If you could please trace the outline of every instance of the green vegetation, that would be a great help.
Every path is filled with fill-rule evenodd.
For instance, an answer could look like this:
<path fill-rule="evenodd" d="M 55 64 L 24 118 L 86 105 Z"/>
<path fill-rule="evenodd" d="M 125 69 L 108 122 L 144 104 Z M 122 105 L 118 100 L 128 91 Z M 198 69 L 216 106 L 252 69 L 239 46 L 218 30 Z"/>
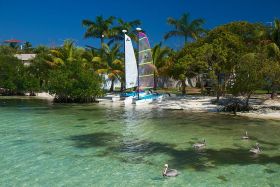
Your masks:
<path fill-rule="evenodd" d="M 30 69 L 24 67 L 24 66 L 17 58 L 13 56 L 14 52 L 13 49 L 9 49 L 5 46 L 0 46 L 0 76 L 1 94 L 4 95 L 24 95 L 25 92 L 30 92 L 32 95 L 34 92 L 39 90 L 39 83 L 38 79 L 36 79 L 30 71 Z"/>
<path fill-rule="evenodd" d="M 271 92 L 271 98 L 275 98 L 280 86 L 280 20 L 275 19 L 272 28 L 259 23 L 251 23 L 244 21 L 228 23 L 207 31 L 202 27 L 205 22 L 202 18 L 190 20 L 190 16 L 187 12 L 177 19 L 169 17 L 166 22 L 174 29 L 166 33 L 165 39 L 172 37 L 183 37 L 185 44 L 181 49 L 175 50 L 157 43 L 152 50 L 154 64 L 157 68 L 154 78 L 156 83 L 160 80 L 163 83 L 171 78 L 180 82 L 182 94 L 186 94 L 186 78 L 197 78 L 201 93 L 216 94 L 218 101 L 221 96 L 228 94 L 235 96 L 243 96 L 247 98 L 247 104 L 252 94 L 265 90 L 265 93 Z M 136 42 L 135 28 L 141 24 L 140 19 L 127 22 L 120 18 L 97 16 L 95 20 L 83 20 L 82 24 L 86 28 L 84 38 L 100 39 L 101 48 L 90 47 L 86 49 L 76 47 L 73 41 L 65 41 L 64 46 L 51 49 L 43 46 L 33 47 L 31 43 L 26 42 L 21 51 L 18 46 L 0 46 L 0 86 L 2 95 L 13 95 L 29 93 L 33 95 L 37 91 L 46 91 L 56 95 L 56 102 L 93 102 L 97 96 L 102 95 L 102 82 L 105 76 L 111 80 L 110 92 L 114 91 L 114 82 L 117 80 L 121 82 L 120 92 L 124 90 L 124 74 L 123 35 L 122 30 L 126 29 L 131 38 Z M 36 57 L 29 66 L 24 66 L 14 55 L 19 53 L 35 53 Z M 161 91 L 167 89 L 156 84 L 155 88 Z M 177 93 L 178 89 L 171 91 Z"/>
<path fill-rule="evenodd" d="M 193 39 L 198 39 L 205 31 L 202 27 L 205 21 L 202 19 L 196 19 L 192 21 L 190 19 L 190 15 L 189 13 L 185 13 L 177 20 L 171 17 L 168 18 L 167 21 L 168 24 L 174 27 L 174 30 L 168 32 L 164 37 L 166 39 L 171 38 L 169 37 L 179 36 L 184 37 L 184 40 L 186 44 L 187 42 L 189 37 Z"/>

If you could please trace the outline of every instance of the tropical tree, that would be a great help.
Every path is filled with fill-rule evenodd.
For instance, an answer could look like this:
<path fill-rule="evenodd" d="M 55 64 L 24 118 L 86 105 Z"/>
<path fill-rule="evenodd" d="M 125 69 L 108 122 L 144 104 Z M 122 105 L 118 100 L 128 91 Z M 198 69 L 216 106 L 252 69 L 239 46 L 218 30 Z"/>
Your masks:
<path fill-rule="evenodd" d="M 186 44 L 187 42 L 189 37 L 196 40 L 201 34 L 205 32 L 205 31 L 202 27 L 205 21 L 202 19 L 201 18 L 193 20 L 190 20 L 190 15 L 189 13 L 185 13 L 177 20 L 171 17 L 168 18 L 167 21 L 168 24 L 174 27 L 174 30 L 170 31 L 166 34 L 165 34 L 164 38 L 167 39 L 171 37 L 178 36 L 184 37 L 184 40 Z"/>
<path fill-rule="evenodd" d="M 279 19 L 275 19 L 273 23 L 273 27 L 270 35 L 271 42 L 272 40 L 279 48 L 280 46 L 280 21 Z"/>
<path fill-rule="evenodd" d="M 100 39 L 101 43 L 101 47 L 104 42 L 104 38 L 110 38 L 113 34 L 111 27 L 115 18 L 116 17 L 111 16 L 107 19 L 104 19 L 103 16 L 97 16 L 95 20 L 96 21 L 93 21 L 86 19 L 82 21 L 82 25 L 86 27 L 87 29 L 84 35 L 85 38 L 96 38 Z"/>
<path fill-rule="evenodd" d="M 223 25 L 216 28 L 209 32 L 206 37 L 198 41 L 205 50 L 200 51 L 203 53 L 198 54 L 196 58 L 204 59 L 207 63 L 209 67 L 207 72 L 210 77 L 213 81 L 213 87 L 216 92 L 217 96 L 217 101 L 219 101 L 220 96 L 225 95 L 227 86 L 228 83 L 234 75 L 236 66 L 237 66 L 242 56 L 248 53 L 252 53 L 258 50 L 259 45 L 263 40 L 265 36 L 265 27 L 259 24 L 253 24 L 246 22 L 234 22 L 229 24 Z"/>
<path fill-rule="evenodd" d="M 50 71 L 50 76 L 49 80 L 48 89 L 51 94 L 55 94 L 55 102 L 76 102 L 81 103 L 90 102 L 94 102 L 96 97 L 102 95 L 101 86 L 101 80 L 99 76 L 95 72 L 90 69 L 84 67 L 80 62 L 75 60 L 60 67 L 54 70 Z"/>
<path fill-rule="evenodd" d="M 232 94 L 236 96 L 241 95 L 246 96 L 246 98 L 245 107 L 248 108 L 249 102 L 249 100 L 251 96 L 256 90 L 261 88 L 263 86 L 264 82 L 264 69 L 263 67 L 267 60 L 264 54 L 260 53 L 250 53 L 243 55 L 240 59 L 240 61 L 236 67 L 234 77 L 231 83 L 231 84 L 226 85 L 230 87 L 229 90 Z"/>
<path fill-rule="evenodd" d="M 32 52 L 32 44 L 31 43 L 27 41 L 27 43 L 26 41 L 23 45 L 23 50 L 25 53 L 29 53 Z"/>
<path fill-rule="evenodd" d="M 270 41 L 268 45 L 267 43 L 267 52 L 266 50 L 269 60 L 270 58 L 269 64 L 270 65 L 266 66 L 266 77 L 268 81 L 267 83 L 271 89 L 272 90 L 271 97 L 272 99 L 276 98 L 277 94 L 277 91 L 280 87 L 280 75 L 279 71 L 280 63 L 280 21 L 279 19 L 275 19 L 273 25 L 273 27 L 269 29 L 268 34 L 268 38 Z"/>
<path fill-rule="evenodd" d="M 100 51 L 100 55 L 94 58 L 92 62 L 99 64 L 100 68 L 97 71 L 98 74 L 101 74 L 107 76 L 111 81 L 110 92 L 114 91 L 114 84 L 115 80 L 119 80 L 122 84 L 122 88 L 123 88 L 124 78 L 124 67 L 122 59 L 122 55 L 120 52 L 120 45 L 116 44 L 111 47 L 107 44 L 103 44 L 103 46 L 101 50 Z"/>
<path fill-rule="evenodd" d="M 74 42 L 67 40 L 62 47 L 51 51 L 52 61 L 48 63 L 50 64 L 52 68 L 50 71 L 48 82 L 48 89 L 51 94 L 55 94 L 55 102 L 90 102 L 95 101 L 95 97 L 102 95 L 101 88 L 101 78 L 94 70 L 92 63 L 85 60 L 83 57 L 85 50 L 80 48 L 75 47 Z"/>
<path fill-rule="evenodd" d="M 191 78 L 196 76 L 206 71 L 207 67 L 208 67 L 206 62 L 202 60 L 197 60 L 197 53 L 201 53 L 197 47 L 197 43 L 189 43 L 191 44 L 186 44 L 184 48 L 180 51 L 172 55 L 174 57 L 170 60 L 172 60 L 172 64 L 170 66 L 169 72 L 172 78 L 173 78 L 180 81 L 181 83 L 181 90 L 183 95 L 187 94 L 186 93 L 186 77 Z"/>
<path fill-rule="evenodd" d="M 50 54 L 50 49 L 46 47 L 42 46 L 39 46 L 35 48 L 34 51 L 36 54 L 36 56 L 32 61 L 29 67 L 28 66 L 28 71 L 30 71 L 30 74 L 39 80 L 40 88 L 40 90 L 46 90 L 46 88 L 48 81 L 49 75 L 49 71 L 54 68 L 53 59 L 53 58 Z"/>
<path fill-rule="evenodd" d="M 266 64 L 264 64 L 263 68 L 265 71 L 266 86 L 272 91 L 271 94 L 271 98 L 274 99 L 277 97 L 277 90 L 279 90 L 280 86 L 280 50 L 278 46 L 274 43 L 273 43 L 266 45 L 266 51 L 265 49 L 264 54 L 266 54 L 268 60 Z"/>
<path fill-rule="evenodd" d="M 120 18 L 118 18 L 117 21 L 117 26 L 113 27 L 112 30 L 113 34 L 112 39 L 107 43 L 110 45 L 115 42 L 121 41 L 124 40 L 124 33 L 123 35 L 122 30 L 127 30 L 127 34 L 135 41 L 137 40 L 137 36 L 138 35 L 134 34 L 135 30 L 135 28 L 141 24 L 141 21 L 139 20 L 135 20 L 127 22 Z"/>
<path fill-rule="evenodd" d="M 52 61 L 47 62 L 53 67 L 59 66 L 64 64 L 67 62 L 71 62 L 79 59 L 82 58 L 82 55 L 84 51 L 84 49 L 78 48 L 76 48 L 74 42 L 71 40 L 66 40 L 63 45 L 64 46 L 54 49 L 50 50 L 51 55 L 52 57 Z"/>
<path fill-rule="evenodd" d="M 93 70 L 96 71 L 99 69 L 107 68 L 106 67 L 106 63 L 104 63 L 100 60 L 103 55 L 103 51 L 102 50 L 93 48 L 88 48 L 90 49 L 86 49 L 82 56 L 83 60 L 84 61 L 89 62 L 92 66 Z"/>
<path fill-rule="evenodd" d="M 12 56 L 16 54 L 17 50 L 9 46 L 1 45 L 0 46 L 0 55 Z"/>
<path fill-rule="evenodd" d="M 0 88 L 4 89 L 4 94 L 11 95 L 23 95 L 26 90 L 26 82 L 25 75 L 26 75 L 24 66 L 23 65 L 17 58 L 12 55 L 0 54 Z"/>
<path fill-rule="evenodd" d="M 156 70 L 154 74 L 154 84 L 155 82 L 154 89 L 158 88 L 157 87 L 158 79 L 159 76 L 167 76 L 168 64 L 168 55 L 170 54 L 171 50 L 170 48 L 166 47 L 162 47 L 162 44 L 160 43 L 154 46 L 152 50 L 152 54 L 153 62 L 156 67 Z"/>

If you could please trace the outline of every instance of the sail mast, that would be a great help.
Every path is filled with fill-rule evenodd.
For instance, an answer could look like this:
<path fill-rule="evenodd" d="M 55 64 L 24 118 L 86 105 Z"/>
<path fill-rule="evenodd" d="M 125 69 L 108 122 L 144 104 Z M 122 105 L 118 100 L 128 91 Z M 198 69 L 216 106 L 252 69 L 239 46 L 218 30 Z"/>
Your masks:
<path fill-rule="evenodd" d="M 136 29 L 138 33 L 137 32 L 138 42 L 138 59 L 137 57 L 138 61 L 137 59 L 137 65 L 138 77 L 137 82 L 138 86 L 137 89 L 138 87 L 138 92 L 137 97 L 138 95 L 138 101 L 140 98 L 139 94 L 140 90 L 140 82 L 139 69 L 140 55 L 140 40 L 139 42 L 140 37 L 140 33 L 142 30 L 142 29 L 138 27 L 137 29 L 136 27 Z"/>
<path fill-rule="evenodd" d="M 126 34 L 127 30 L 126 31 L 125 29 L 121 31 L 124 33 L 124 44 L 123 42 L 124 46 L 124 59 L 126 59 L 126 46 L 125 48 L 126 44 Z M 125 91 L 127 86 L 126 85 L 126 73 L 125 74 L 124 79 L 124 89 Z M 124 65 L 124 73 L 125 71 L 126 72 L 126 65 Z"/>

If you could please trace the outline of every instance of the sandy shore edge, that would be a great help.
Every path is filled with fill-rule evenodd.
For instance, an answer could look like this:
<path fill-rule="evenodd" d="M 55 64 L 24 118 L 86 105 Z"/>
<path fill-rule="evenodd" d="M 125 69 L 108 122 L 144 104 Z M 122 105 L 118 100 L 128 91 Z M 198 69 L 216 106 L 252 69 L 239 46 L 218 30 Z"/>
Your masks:
<path fill-rule="evenodd" d="M 140 108 L 151 107 L 166 110 L 183 110 L 193 112 L 219 112 L 222 106 L 218 105 L 212 103 L 212 101 L 216 99 L 216 97 L 206 96 L 174 96 L 165 98 L 162 102 L 158 103 L 157 102 L 145 105 L 136 106 Z M 255 108 L 267 108 L 267 109 L 263 109 L 246 112 L 238 112 L 236 116 L 242 116 L 252 118 L 265 119 L 269 119 L 280 120 L 280 110 L 272 110 L 268 108 L 275 106 L 280 107 L 280 100 L 267 100 L 263 101 L 263 99 L 256 99 L 256 98 L 251 100 L 250 104 Z M 113 103 L 110 98 L 110 97 L 105 99 L 100 99 L 100 103 Z M 115 105 L 121 105 L 121 102 L 114 102 Z"/>
<path fill-rule="evenodd" d="M 216 99 L 216 97 L 206 96 L 173 96 L 164 98 L 162 102 L 157 102 L 139 106 L 133 106 L 139 108 L 144 108 L 149 107 L 165 110 L 182 110 L 192 112 L 219 112 L 222 106 L 216 105 L 211 102 Z M 271 108 L 275 107 L 280 108 L 280 99 L 273 100 L 267 99 L 266 100 L 262 99 L 252 99 L 250 103 L 254 108 L 260 108 L 259 110 L 255 110 L 247 112 L 237 112 L 237 116 L 249 117 L 250 118 L 267 119 L 280 120 L 280 110 L 272 110 Z M 105 97 L 97 99 L 102 105 L 106 105 L 123 106 L 123 104 L 121 101 L 117 102 L 112 102 L 112 98 L 110 97 Z M 52 101 L 54 98 L 54 96 L 44 92 L 41 93 L 37 93 L 35 97 L 31 97 L 33 98 L 40 99 L 44 99 Z M 128 105 L 124 107 L 129 107 Z M 225 114 L 230 114 L 229 112 Z"/>

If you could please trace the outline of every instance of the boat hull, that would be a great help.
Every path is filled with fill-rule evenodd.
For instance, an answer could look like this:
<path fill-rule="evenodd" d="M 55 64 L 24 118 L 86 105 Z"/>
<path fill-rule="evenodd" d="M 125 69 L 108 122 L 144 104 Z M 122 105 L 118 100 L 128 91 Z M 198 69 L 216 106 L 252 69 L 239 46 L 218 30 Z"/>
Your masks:
<path fill-rule="evenodd" d="M 160 102 L 158 103 L 162 102 L 163 96 L 161 95 L 148 95 L 144 97 L 139 99 L 135 98 L 133 100 L 132 104 L 138 105 L 151 104 L 149 103 Z"/>

